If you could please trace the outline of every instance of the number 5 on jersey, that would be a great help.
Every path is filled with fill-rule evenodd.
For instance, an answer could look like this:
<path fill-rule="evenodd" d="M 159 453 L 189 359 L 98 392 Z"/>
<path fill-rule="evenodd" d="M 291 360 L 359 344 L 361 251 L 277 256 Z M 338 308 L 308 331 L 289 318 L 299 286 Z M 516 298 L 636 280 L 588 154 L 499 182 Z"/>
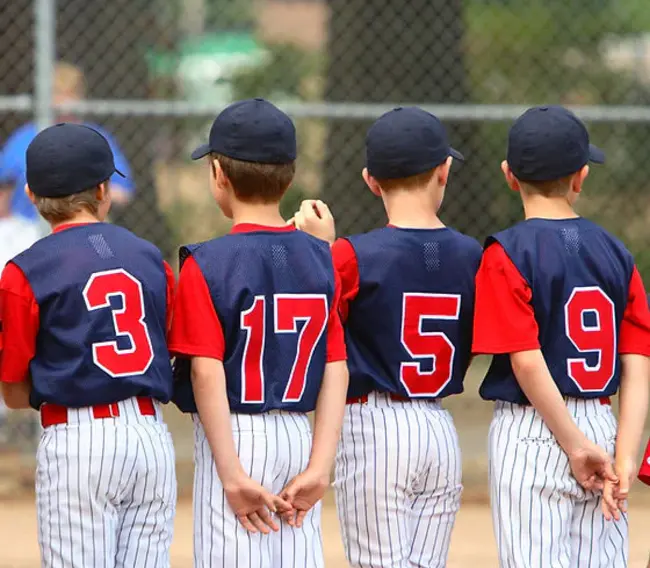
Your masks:
<path fill-rule="evenodd" d="M 298 334 L 298 322 L 302 321 L 303 325 L 299 332 L 295 357 L 282 402 L 299 402 L 304 392 L 307 374 L 314 350 L 326 327 L 328 318 L 327 299 L 325 295 L 293 294 L 274 294 L 274 333 L 279 334 Z M 258 404 L 264 403 L 264 371 L 263 362 L 266 327 L 266 297 L 256 295 L 252 307 L 241 313 L 240 327 L 247 333 L 242 362 L 241 374 L 242 386 L 241 403 Z"/>
<path fill-rule="evenodd" d="M 427 320 L 459 320 L 461 295 L 417 293 L 404 293 L 401 328 L 401 343 L 415 362 L 402 362 L 400 366 L 400 380 L 409 395 L 414 397 L 425 396 L 435 397 L 443 390 L 452 378 L 455 347 L 446 334 L 438 331 L 434 332 L 422 331 L 423 322 Z M 429 361 L 432 371 L 421 370 L 425 361 Z"/>

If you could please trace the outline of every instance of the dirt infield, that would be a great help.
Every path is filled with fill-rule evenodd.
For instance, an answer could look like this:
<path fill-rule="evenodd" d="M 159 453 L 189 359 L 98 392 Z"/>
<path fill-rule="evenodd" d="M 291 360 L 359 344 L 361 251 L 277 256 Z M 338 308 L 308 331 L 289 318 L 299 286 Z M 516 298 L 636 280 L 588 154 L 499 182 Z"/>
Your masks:
<path fill-rule="evenodd" d="M 38 548 L 36 542 L 36 522 L 33 502 L 26 500 L 0 502 L 0 568 L 34 568 L 38 566 Z M 449 568 L 469 568 L 497 566 L 495 549 L 487 506 L 469 504 L 461 508 L 452 540 Z M 176 531 L 172 549 L 172 568 L 190 568 L 192 561 L 192 520 L 191 503 L 184 499 L 179 505 L 176 521 Z M 630 511 L 632 548 L 630 568 L 646 568 L 650 546 L 647 537 L 650 524 L 650 507 L 636 507 Z M 339 536 L 335 510 L 329 495 L 323 515 L 326 564 L 327 568 L 342 568 L 346 565 Z"/>

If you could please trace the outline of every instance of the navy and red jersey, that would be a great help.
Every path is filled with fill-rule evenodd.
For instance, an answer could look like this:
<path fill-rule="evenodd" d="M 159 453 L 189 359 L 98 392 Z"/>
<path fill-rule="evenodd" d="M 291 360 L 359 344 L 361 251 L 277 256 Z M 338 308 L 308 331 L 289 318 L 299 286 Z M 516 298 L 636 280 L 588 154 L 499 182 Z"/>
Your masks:
<path fill-rule="evenodd" d="M 260 413 L 278 409 L 307 413 L 315 408 L 326 363 L 345 359 L 345 347 L 338 309 L 339 285 L 334 271 L 330 249 L 327 243 L 289 227 L 269 227 L 251 224 L 237 224 L 228 235 L 200 244 L 181 248 L 181 268 L 169 349 L 176 355 L 174 403 L 184 412 L 197 412 L 190 381 L 190 358 L 207 357 L 223 361 L 230 411 L 238 413 Z"/>
<path fill-rule="evenodd" d="M 332 249 L 335 265 L 342 281 L 341 312 L 344 323 L 350 378 L 348 398 L 364 396 L 372 391 L 389 392 L 405 397 L 438 398 L 462 392 L 464 376 L 470 361 L 474 302 L 474 282 L 483 249 L 478 242 L 449 228 L 429 229 L 400 228 L 389 226 L 368 233 L 337 240 Z"/>
<path fill-rule="evenodd" d="M 0 382 L 18 382 L 31 379 L 30 403 L 35 409 L 45 402 L 70 407 L 81 407 L 118 402 L 134 396 L 153 397 L 165 403 L 170 400 L 172 389 L 172 373 L 166 341 L 174 284 L 173 274 L 156 247 L 120 227 L 101 223 L 62 226 L 13 259 L 5 268 L 0 283 L 0 320 L 2 324 L 0 371 Z"/>
<path fill-rule="evenodd" d="M 521 351 L 541 349 L 550 372 L 562 395 L 569 397 L 590 398 L 613 395 L 617 392 L 620 380 L 620 354 L 638 354 L 650 356 L 650 313 L 644 287 L 631 255 L 619 241 L 597 225 L 583 218 L 557 220 L 529 219 L 487 239 L 486 248 L 477 277 L 476 305 L 473 349 L 475 353 L 495 355 L 480 389 L 481 396 L 488 400 L 500 400 L 520 404 L 529 404 L 511 369 L 509 354 Z"/>

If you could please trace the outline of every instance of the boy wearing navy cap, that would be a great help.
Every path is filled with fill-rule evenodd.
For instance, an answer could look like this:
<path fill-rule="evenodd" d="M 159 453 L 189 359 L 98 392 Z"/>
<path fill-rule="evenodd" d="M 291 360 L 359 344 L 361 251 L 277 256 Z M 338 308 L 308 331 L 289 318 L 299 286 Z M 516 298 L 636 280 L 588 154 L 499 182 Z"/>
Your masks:
<path fill-rule="evenodd" d="M 27 194 L 54 232 L 8 262 L 0 281 L 0 379 L 7 406 L 39 409 L 43 431 L 37 454 L 36 494 L 42 566 L 96 567 L 117 566 L 168 567 L 176 496 L 174 450 L 159 408 L 172 397 L 172 373 L 166 341 L 174 283 L 172 271 L 154 246 L 119 227 L 103 223 L 110 207 L 109 178 L 117 172 L 108 142 L 96 131 L 83 125 L 61 124 L 43 130 L 29 145 L 26 155 Z"/>
<path fill-rule="evenodd" d="M 342 437 L 336 463 L 336 486 L 337 506 L 347 558 L 352 567 L 445 566 L 453 527 L 461 496 L 461 457 L 456 431 L 450 414 L 441 407 L 441 398 L 462 392 L 464 376 L 470 361 L 475 276 L 483 250 L 475 240 L 446 227 L 437 215 L 445 193 L 452 158 L 462 159 L 462 155 L 449 146 L 445 129 L 436 117 L 418 108 L 398 108 L 380 117 L 368 131 L 366 142 L 366 167 L 361 174 L 370 190 L 384 202 L 389 222 L 387 227 L 337 240 L 332 249 L 335 265 L 342 281 L 341 313 L 344 320 L 350 380 Z M 297 227 L 333 241 L 334 223 L 325 204 L 306 201 L 294 218 Z"/>
<path fill-rule="evenodd" d="M 501 566 L 556 567 L 593 566 L 626 566 L 628 549 L 625 501 L 636 470 L 635 462 L 647 408 L 650 346 L 650 315 L 644 287 L 631 255 L 619 240 L 575 212 L 574 206 L 589 172 L 588 162 L 604 163 L 604 153 L 590 143 L 587 129 L 574 114 L 559 106 L 531 108 L 514 123 L 509 134 L 507 158 L 501 166 L 509 187 L 521 194 L 526 220 L 488 238 L 477 281 L 473 352 L 495 355 L 479 392 L 484 399 L 496 401 L 489 439 L 490 479 L 493 519 Z M 620 389 L 620 421 L 618 430 L 609 399 Z"/>
<path fill-rule="evenodd" d="M 192 413 L 195 427 L 194 567 L 235 566 L 310 568 L 324 566 L 320 527 L 320 500 L 328 486 L 340 431 L 348 379 L 344 339 L 338 312 L 339 287 L 328 244 L 296 230 L 281 217 L 278 206 L 295 173 L 296 145 L 295 128 L 289 117 L 265 100 L 255 99 L 233 103 L 214 120 L 208 143 L 191 154 L 194 159 L 207 157 L 212 194 L 221 210 L 235 222 L 229 235 L 180 249 L 181 269 L 170 347 L 177 357 L 175 402 L 181 410 Z M 306 412 L 316 411 L 313 444 Z"/>

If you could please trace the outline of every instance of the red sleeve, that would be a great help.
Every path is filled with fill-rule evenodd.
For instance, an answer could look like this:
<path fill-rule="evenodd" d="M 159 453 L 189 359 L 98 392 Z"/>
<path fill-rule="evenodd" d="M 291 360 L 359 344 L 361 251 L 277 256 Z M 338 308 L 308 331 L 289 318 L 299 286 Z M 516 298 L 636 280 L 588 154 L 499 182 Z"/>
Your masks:
<path fill-rule="evenodd" d="M 514 265 L 500 244 L 494 243 L 488 247 L 484 253 L 476 278 L 476 290 L 473 345 L 473 352 L 479 354 L 504 354 L 540 348 L 538 327 L 531 304 L 532 292 L 528 284 Z"/>
<path fill-rule="evenodd" d="M 650 439 L 643 458 L 643 459 L 638 476 L 641 481 L 646 484 L 650 486 Z"/>
<path fill-rule="evenodd" d="M 334 270 L 335 282 L 335 289 L 333 301 L 330 310 L 327 331 L 327 362 L 344 361 L 347 357 L 343 329 L 339 312 L 340 299 L 341 295 L 341 283 L 340 278 L 336 270 Z"/>
<path fill-rule="evenodd" d="M 167 284 L 166 305 L 167 312 L 166 313 L 166 334 L 169 339 L 173 317 L 175 282 L 175 277 L 171 267 L 165 260 L 164 263 Z"/>
<path fill-rule="evenodd" d="M 197 263 L 193 258 L 189 257 L 184 263 L 180 273 L 174 304 L 173 319 L 169 342 L 169 350 L 173 355 L 206 357 L 223 360 L 225 349 L 225 344 L 222 327 L 216 312 L 214 306 L 207 283 Z"/>
<path fill-rule="evenodd" d="M 29 375 L 29 365 L 36 352 L 36 339 L 39 327 L 39 309 L 30 285 L 20 268 L 13 263 L 9 263 L 5 268 L 0 279 L 0 382 L 15 383 L 26 380 Z"/>
<path fill-rule="evenodd" d="M 349 305 L 357 296 L 359 289 L 359 278 L 358 263 L 355 251 L 350 242 L 345 239 L 338 239 L 331 247 L 335 270 L 339 275 L 341 282 L 341 296 L 339 304 L 339 310 L 343 324 L 347 321 L 349 310 Z"/>
<path fill-rule="evenodd" d="M 645 289 L 640 274 L 635 266 L 630 280 L 627 305 L 622 320 L 619 337 L 619 354 L 636 354 L 650 356 L 650 311 Z"/>

